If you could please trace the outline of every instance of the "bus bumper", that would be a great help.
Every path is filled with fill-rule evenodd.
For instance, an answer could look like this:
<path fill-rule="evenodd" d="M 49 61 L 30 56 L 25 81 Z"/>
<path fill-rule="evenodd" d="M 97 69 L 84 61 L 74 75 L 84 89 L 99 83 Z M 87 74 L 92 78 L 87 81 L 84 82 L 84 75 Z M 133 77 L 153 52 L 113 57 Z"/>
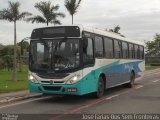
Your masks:
<path fill-rule="evenodd" d="M 83 95 L 81 91 L 81 82 L 78 82 L 74 84 L 69 85 L 71 84 L 55 84 L 49 85 L 45 84 L 35 83 L 30 80 L 29 81 L 29 91 L 32 92 L 42 93 L 49 94 L 59 94 L 74 95 Z"/>

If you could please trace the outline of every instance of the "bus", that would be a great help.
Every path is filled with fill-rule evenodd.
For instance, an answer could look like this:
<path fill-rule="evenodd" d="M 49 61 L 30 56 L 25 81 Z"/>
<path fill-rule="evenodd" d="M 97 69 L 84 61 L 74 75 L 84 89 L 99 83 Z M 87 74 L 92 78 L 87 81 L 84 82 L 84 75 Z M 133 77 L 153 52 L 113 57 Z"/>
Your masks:
<path fill-rule="evenodd" d="M 84 26 L 80 25 L 74 25 L 70 26 L 61 26 L 38 28 L 33 30 L 31 36 L 29 54 L 29 88 L 30 92 L 36 92 L 46 94 L 71 95 L 84 95 L 90 93 L 99 98 L 104 95 L 105 89 L 114 87 L 123 84 L 129 87 L 133 87 L 136 80 L 140 79 L 145 69 L 144 52 L 144 45 L 137 41 L 127 39 L 118 34 L 95 28 L 88 28 Z"/>

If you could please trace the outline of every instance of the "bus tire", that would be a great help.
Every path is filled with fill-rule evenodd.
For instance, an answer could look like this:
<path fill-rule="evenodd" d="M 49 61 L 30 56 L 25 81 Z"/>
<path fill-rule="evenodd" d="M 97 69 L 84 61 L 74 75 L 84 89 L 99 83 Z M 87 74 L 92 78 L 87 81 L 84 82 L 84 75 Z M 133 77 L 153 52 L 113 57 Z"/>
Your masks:
<path fill-rule="evenodd" d="M 134 86 L 135 82 L 135 76 L 134 72 L 131 72 L 130 77 L 130 82 L 125 85 L 127 87 L 132 88 Z"/>
<path fill-rule="evenodd" d="M 100 76 L 98 82 L 98 86 L 97 91 L 98 92 L 94 93 L 94 97 L 96 98 L 100 98 L 104 95 L 105 89 L 105 83 L 103 77 Z"/>

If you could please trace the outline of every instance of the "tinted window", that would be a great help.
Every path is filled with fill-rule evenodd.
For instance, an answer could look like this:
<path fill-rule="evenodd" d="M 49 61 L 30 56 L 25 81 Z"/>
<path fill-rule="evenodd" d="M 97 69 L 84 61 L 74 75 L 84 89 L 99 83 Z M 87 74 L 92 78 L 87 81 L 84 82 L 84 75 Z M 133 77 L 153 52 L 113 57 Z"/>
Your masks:
<path fill-rule="evenodd" d="M 114 51 L 115 55 L 115 58 L 121 58 L 121 42 L 116 40 L 114 40 L 114 49 L 115 53 Z"/>
<path fill-rule="evenodd" d="M 144 59 L 144 47 L 142 46 L 138 47 L 140 48 L 140 58 L 143 59 Z"/>
<path fill-rule="evenodd" d="M 66 26 L 64 27 L 50 27 L 44 28 L 34 29 L 32 32 L 31 39 L 42 38 L 46 38 L 61 37 L 79 37 L 80 35 L 80 28 L 77 26 Z"/>
<path fill-rule="evenodd" d="M 128 58 L 128 43 L 124 42 L 122 42 L 122 48 L 123 54 L 123 58 Z"/>
<path fill-rule="evenodd" d="M 95 36 L 95 56 L 98 57 L 103 57 L 103 41 L 102 37 Z"/>
<path fill-rule="evenodd" d="M 36 58 L 37 56 L 36 60 L 37 58 L 37 63 L 38 63 L 44 60 L 44 44 L 40 43 L 37 43 L 37 54 Z"/>
<path fill-rule="evenodd" d="M 139 59 L 139 49 L 138 45 L 134 45 L 135 51 L 135 58 L 138 59 Z"/>
<path fill-rule="evenodd" d="M 83 44 L 83 58 L 85 59 L 86 58 L 90 58 L 88 59 L 93 58 L 93 40 L 90 38 L 85 38 Z"/>
<path fill-rule="evenodd" d="M 133 44 L 129 44 L 129 58 L 134 58 L 134 45 Z"/>
<path fill-rule="evenodd" d="M 52 40 L 43 40 L 31 41 L 30 54 L 29 53 L 30 66 L 29 66 L 31 70 L 36 70 L 45 71 L 49 70 L 58 71 L 62 70 L 73 69 L 79 66 L 80 61 L 79 46 L 79 39 L 56 39 Z"/>
<path fill-rule="evenodd" d="M 105 57 L 108 58 L 113 58 L 113 40 L 108 38 L 104 38 L 104 45 L 105 49 L 104 47 L 105 51 Z"/>

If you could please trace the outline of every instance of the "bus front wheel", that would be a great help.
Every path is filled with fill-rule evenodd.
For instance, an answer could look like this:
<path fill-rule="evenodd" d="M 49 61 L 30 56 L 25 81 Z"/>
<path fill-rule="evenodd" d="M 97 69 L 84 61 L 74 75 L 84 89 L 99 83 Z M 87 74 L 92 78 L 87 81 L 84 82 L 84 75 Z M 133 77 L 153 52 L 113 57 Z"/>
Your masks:
<path fill-rule="evenodd" d="M 103 96 L 104 94 L 105 88 L 104 81 L 102 77 L 99 77 L 98 85 L 97 92 L 93 95 L 97 98 L 99 98 Z"/>

